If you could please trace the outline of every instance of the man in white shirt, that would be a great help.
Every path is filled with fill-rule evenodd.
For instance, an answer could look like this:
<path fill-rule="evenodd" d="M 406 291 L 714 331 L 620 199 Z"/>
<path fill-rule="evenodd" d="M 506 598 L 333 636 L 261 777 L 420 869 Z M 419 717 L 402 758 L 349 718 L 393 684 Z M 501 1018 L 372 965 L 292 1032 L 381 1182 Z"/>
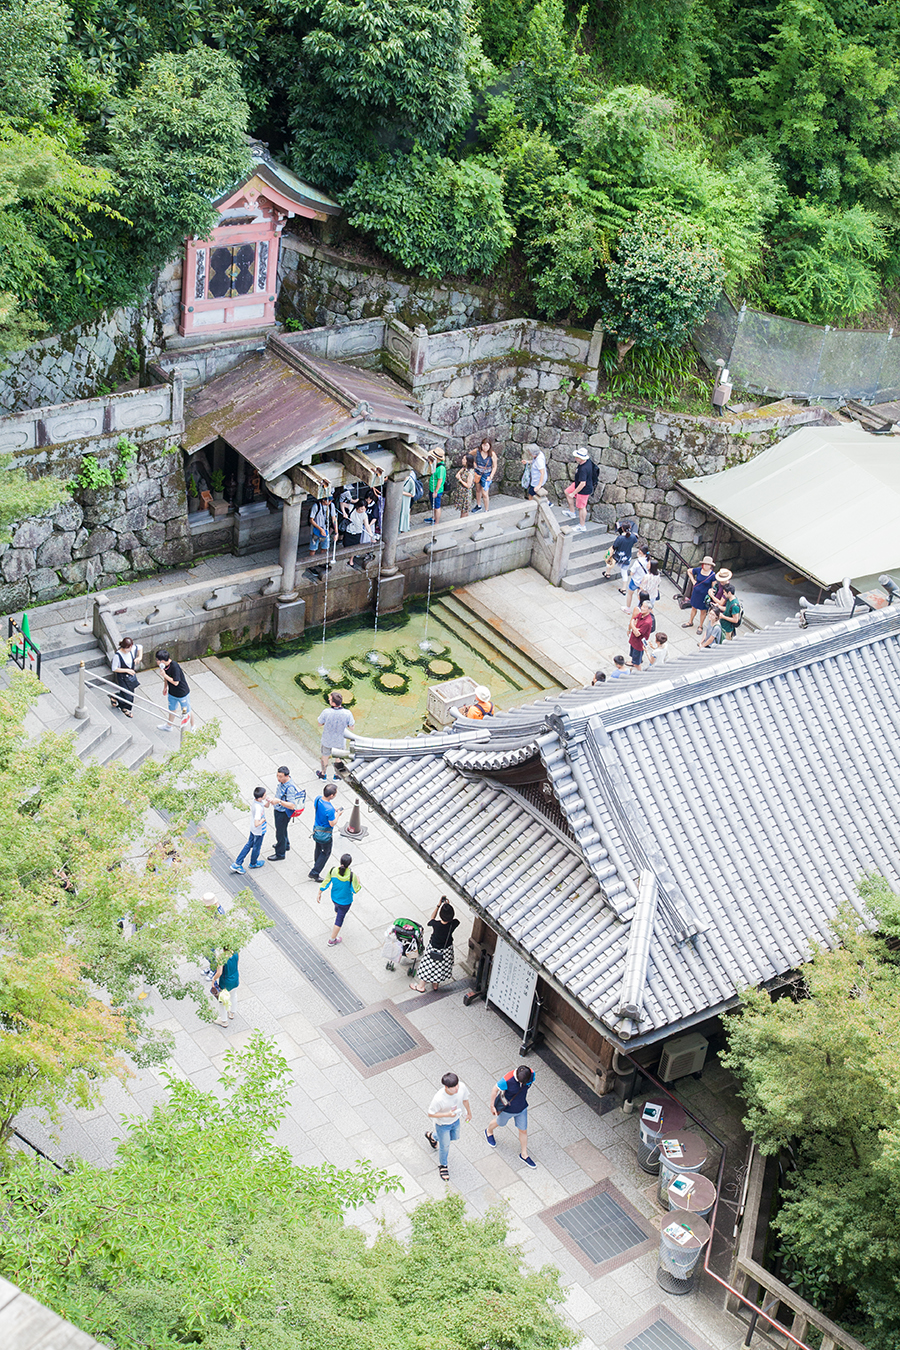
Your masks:
<path fill-rule="evenodd" d="M 447 1072 L 441 1079 L 442 1087 L 434 1096 L 428 1110 L 429 1117 L 434 1123 L 434 1132 L 426 1131 L 426 1138 L 433 1149 L 439 1149 L 439 1174 L 442 1180 L 449 1180 L 448 1160 L 450 1143 L 459 1138 L 460 1120 L 464 1109 L 467 1121 L 471 1123 L 472 1117 L 468 1089 L 455 1073 Z"/>

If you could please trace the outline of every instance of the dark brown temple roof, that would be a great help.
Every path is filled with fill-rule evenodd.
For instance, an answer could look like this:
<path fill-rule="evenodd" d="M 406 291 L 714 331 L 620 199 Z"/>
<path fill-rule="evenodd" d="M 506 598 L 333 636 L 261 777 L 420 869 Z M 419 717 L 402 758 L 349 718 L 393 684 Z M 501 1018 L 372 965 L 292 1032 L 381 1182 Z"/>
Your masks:
<path fill-rule="evenodd" d="M 280 338 L 272 337 L 264 354 L 251 356 L 235 368 L 219 376 L 192 395 L 187 403 L 184 448 L 190 452 L 220 436 L 258 470 L 263 478 L 272 480 L 297 464 L 308 464 L 316 454 L 385 437 L 404 435 L 442 441 L 448 433 L 445 429 L 433 426 L 414 410 L 415 400 L 389 379 L 339 363 L 301 354 Z"/>

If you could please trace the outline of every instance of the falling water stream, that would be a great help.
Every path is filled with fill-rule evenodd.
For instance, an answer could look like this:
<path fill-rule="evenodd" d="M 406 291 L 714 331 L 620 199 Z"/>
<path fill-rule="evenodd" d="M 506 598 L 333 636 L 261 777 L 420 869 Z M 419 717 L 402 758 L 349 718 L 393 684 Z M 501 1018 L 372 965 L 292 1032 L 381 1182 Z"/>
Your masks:
<path fill-rule="evenodd" d="M 329 672 L 325 660 L 325 651 L 328 599 L 328 578 L 330 567 L 334 565 L 338 540 L 336 529 L 333 532 L 334 540 L 332 557 L 329 559 L 327 547 L 325 553 L 325 582 L 321 646 L 321 662 L 316 672 L 321 676 L 325 676 Z"/>
<path fill-rule="evenodd" d="M 383 545 L 383 541 L 378 544 L 378 554 L 377 577 L 375 583 L 375 608 L 373 642 L 373 647 L 367 654 L 367 659 L 374 664 L 378 661 L 379 654 L 375 645 L 377 641 L 379 618 L 380 592 L 380 585 Z"/>
<path fill-rule="evenodd" d="M 425 616 L 425 627 L 423 640 L 418 645 L 420 650 L 424 652 L 432 650 L 432 645 L 429 641 L 428 634 L 431 604 L 433 563 L 436 525 L 432 519 L 431 539 L 429 550 L 428 581 Z"/>

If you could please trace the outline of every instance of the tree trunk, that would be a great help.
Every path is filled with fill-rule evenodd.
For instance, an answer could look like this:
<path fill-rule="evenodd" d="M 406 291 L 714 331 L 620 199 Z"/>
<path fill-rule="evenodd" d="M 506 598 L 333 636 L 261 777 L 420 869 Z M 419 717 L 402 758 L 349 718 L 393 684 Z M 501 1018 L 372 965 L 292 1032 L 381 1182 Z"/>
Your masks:
<path fill-rule="evenodd" d="M 617 370 L 621 370 L 623 366 L 624 360 L 627 355 L 635 344 L 636 339 L 632 338 L 625 341 L 617 341 Z"/>

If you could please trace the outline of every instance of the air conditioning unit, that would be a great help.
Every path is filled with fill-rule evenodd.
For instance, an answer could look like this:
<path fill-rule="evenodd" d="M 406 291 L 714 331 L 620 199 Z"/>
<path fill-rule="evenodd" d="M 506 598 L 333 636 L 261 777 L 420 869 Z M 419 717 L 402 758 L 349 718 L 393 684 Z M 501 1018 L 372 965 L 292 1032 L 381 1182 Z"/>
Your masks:
<path fill-rule="evenodd" d="M 691 1033 L 671 1040 L 664 1045 L 659 1067 L 659 1078 L 664 1082 L 671 1082 L 691 1074 L 700 1074 L 704 1067 L 709 1041 L 698 1033 Z"/>

